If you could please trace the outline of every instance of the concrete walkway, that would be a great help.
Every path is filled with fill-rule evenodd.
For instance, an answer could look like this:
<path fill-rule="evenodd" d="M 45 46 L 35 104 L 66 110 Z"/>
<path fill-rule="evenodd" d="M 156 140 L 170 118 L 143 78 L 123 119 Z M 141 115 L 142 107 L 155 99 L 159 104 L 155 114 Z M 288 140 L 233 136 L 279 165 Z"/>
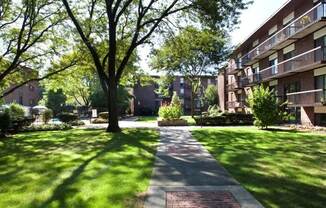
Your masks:
<path fill-rule="evenodd" d="M 214 208 L 260 208 L 264 207 L 252 197 L 236 180 L 232 178 L 230 174 L 220 165 L 216 161 L 200 143 L 193 139 L 188 129 L 160 128 L 160 143 L 159 145 L 149 190 L 149 195 L 145 203 L 146 208 Z"/>

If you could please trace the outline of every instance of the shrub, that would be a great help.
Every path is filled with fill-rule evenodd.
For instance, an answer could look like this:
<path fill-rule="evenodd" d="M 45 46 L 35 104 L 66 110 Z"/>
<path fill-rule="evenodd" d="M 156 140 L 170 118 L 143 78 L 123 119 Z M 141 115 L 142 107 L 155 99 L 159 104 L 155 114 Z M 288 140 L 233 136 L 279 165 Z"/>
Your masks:
<path fill-rule="evenodd" d="M 16 103 L 12 103 L 9 107 L 9 111 L 11 120 L 15 121 L 24 119 L 25 115 L 25 110 L 23 106 Z"/>
<path fill-rule="evenodd" d="M 207 116 L 214 117 L 219 116 L 222 112 L 220 109 L 218 105 L 211 105 L 213 106 L 209 106 L 207 112 Z"/>
<path fill-rule="evenodd" d="M 107 112 L 102 112 L 98 114 L 98 116 L 99 118 L 108 120 L 108 117 L 109 113 Z"/>
<path fill-rule="evenodd" d="M 68 123 L 72 126 L 82 126 L 86 124 L 84 122 L 79 120 L 76 120 Z"/>
<path fill-rule="evenodd" d="M 176 92 L 174 92 L 171 100 L 171 106 L 181 106 L 181 102 Z"/>
<path fill-rule="evenodd" d="M 168 105 L 166 106 L 161 106 L 159 110 L 159 117 L 160 117 L 166 120 L 179 119 L 182 115 L 182 111 L 181 106 L 175 105 Z"/>
<path fill-rule="evenodd" d="M 42 119 L 45 124 L 47 124 L 53 116 L 53 111 L 50 109 L 45 110 L 42 114 Z"/>
<path fill-rule="evenodd" d="M 5 109 L 4 111 L 0 112 L 0 137 L 6 136 L 5 135 L 9 128 L 10 124 L 10 116 L 9 109 Z"/>
<path fill-rule="evenodd" d="M 249 105 L 253 113 L 255 121 L 254 124 L 259 127 L 262 128 L 268 128 L 269 125 L 275 124 L 281 120 L 280 105 L 278 102 L 273 90 L 271 90 L 267 87 L 266 89 L 264 86 L 258 86 L 253 89 L 253 92 L 249 95 L 248 100 Z"/>
<path fill-rule="evenodd" d="M 27 127 L 25 127 L 20 131 L 25 132 L 30 132 L 41 131 L 45 131 L 62 130 L 67 130 L 72 129 L 72 126 L 68 124 L 64 123 L 60 124 L 48 124 L 38 125 L 34 125 L 34 124 Z"/>
<path fill-rule="evenodd" d="M 61 122 L 67 123 L 78 120 L 78 115 L 71 113 L 64 112 L 59 114 L 58 113 L 58 117 Z"/>
<path fill-rule="evenodd" d="M 208 105 L 214 105 L 218 103 L 218 90 L 216 86 L 214 85 L 208 85 L 206 89 L 204 94 L 204 98 Z"/>
<path fill-rule="evenodd" d="M 218 126 L 237 125 L 252 125 L 253 123 L 253 115 L 251 114 L 247 114 L 229 113 L 224 113 L 214 117 L 209 116 L 207 117 L 196 117 L 194 118 L 197 125 L 210 126 Z"/>

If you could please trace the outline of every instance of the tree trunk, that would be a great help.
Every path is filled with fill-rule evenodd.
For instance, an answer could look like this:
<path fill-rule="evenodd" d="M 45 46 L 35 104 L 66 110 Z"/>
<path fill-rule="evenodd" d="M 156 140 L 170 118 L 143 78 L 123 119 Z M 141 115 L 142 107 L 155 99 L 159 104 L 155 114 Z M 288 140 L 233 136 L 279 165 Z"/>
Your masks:
<path fill-rule="evenodd" d="M 118 121 L 118 116 L 117 97 L 117 84 L 115 78 L 116 77 L 110 77 L 109 80 L 108 100 L 108 106 L 109 118 L 108 120 L 109 124 L 107 128 L 107 132 L 121 132 Z"/>

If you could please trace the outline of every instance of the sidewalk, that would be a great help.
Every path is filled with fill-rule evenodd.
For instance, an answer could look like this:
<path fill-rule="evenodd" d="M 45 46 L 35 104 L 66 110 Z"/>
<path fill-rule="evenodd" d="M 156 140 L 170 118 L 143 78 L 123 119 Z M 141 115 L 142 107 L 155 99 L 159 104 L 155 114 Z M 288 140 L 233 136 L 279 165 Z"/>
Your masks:
<path fill-rule="evenodd" d="M 160 128 L 160 143 L 157 154 L 149 190 L 149 196 L 145 203 L 145 208 L 161 208 L 165 207 L 170 208 L 238 208 L 261 208 L 264 207 L 258 203 L 236 180 L 232 178 L 224 168 L 218 164 L 214 158 L 208 153 L 206 149 L 193 138 L 187 129 L 164 128 Z"/>

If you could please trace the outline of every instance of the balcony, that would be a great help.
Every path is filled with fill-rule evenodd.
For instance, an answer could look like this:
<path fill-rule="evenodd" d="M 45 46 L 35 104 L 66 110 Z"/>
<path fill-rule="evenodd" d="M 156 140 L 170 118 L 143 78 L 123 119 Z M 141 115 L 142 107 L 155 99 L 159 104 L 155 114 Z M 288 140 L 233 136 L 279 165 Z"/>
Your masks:
<path fill-rule="evenodd" d="M 287 94 L 288 106 L 294 107 L 305 106 L 319 106 L 326 105 L 326 90 L 320 89 L 315 89 L 317 90 L 301 91 L 302 92 L 289 93 Z"/>
<path fill-rule="evenodd" d="M 279 63 L 279 64 L 263 69 L 258 73 L 250 75 L 246 77 L 242 78 L 242 81 L 245 86 L 252 86 L 258 84 L 263 81 L 267 81 L 292 75 L 293 74 L 302 72 L 310 70 L 321 67 L 326 65 L 326 47 L 318 47 L 289 59 Z"/>
<path fill-rule="evenodd" d="M 242 83 L 237 81 L 233 81 L 235 82 L 231 82 L 231 83 L 227 85 L 228 91 L 235 91 L 243 88 L 242 85 Z"/>
<path fill-rule="evenodd" d="M 242 78 L 241 79 L 242 86 L 244 86 L 248 87 L 253 86 L 258 84 L 262 81 L 261 76 L 259 73 L 255 73 L 257 74 L 252 74 Z"/>
<path fill-rule="evenodd" d="M 326 3 L 320 3 L 314 7 L 293 21 L 288 25 L 266 40 L 259 45 L 244 56 L 242 58 L 244 65 L 248 66 L 254 64 L 258 60 L 266 57 L 290 44 L 294 43 L 298 39 L 302 38 L 311 33 L 321 28 L 326 25 L 325 19 L 326 15 Z"/>
<path fill-rule="evenodd" d="M 227 74 L 232 75 L 238 73 L 239 70 L 243 69 L 243 66 L 240 60 L 236 60 L 236 61 L 228 65 L 230 66 L 227 68 Z"/>
<path fill-rule="evenodd" d="M 272 79 L 285 77 L 293 74 L 310 70 L 316 68 L 321 67 L 326 65 L 326 48 L 324 47 L 318 47 L 316 48 L 311 50 L 294 57 L 284 61 L 274 66 L 269 67 L 260 71 L 259 73 L 262 80 L 263 81 L 267 81 Z"/>
<path fill-rule="evenodd" d="M 228 109 L 243 108 L 245 107 L 245 102 L 243 101 L 238 101 L 240 102 L 236 101 L 229 101 L 231 102 L 227 102 L 227 105 Z"/>

